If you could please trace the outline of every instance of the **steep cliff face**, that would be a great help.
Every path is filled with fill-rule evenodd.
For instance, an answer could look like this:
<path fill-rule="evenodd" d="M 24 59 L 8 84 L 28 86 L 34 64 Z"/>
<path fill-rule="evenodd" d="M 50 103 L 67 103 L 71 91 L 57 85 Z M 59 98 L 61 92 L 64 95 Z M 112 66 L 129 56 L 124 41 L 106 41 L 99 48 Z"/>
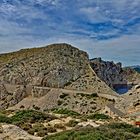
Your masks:
<path fill-rule="evenodd" d="M 100 58 L 97 58 L 90 60 L 90 63 L 92 68 L 100 79 L 104 81 L 107 85 L 117 92 L 124 93 L 131 89 L 134 85 L 136 85 L 140 83 L 140 74 L 136 71 L 133 69 L 129 67 L 125 68 L 122 68 L 122 64 L 121 63 L 117 63 L 115 64 L 114 62 L 104 61 Z"/>
<path fill-rule="evenodd" d="M 98 76 L 99 77 L 104 81 L 105 81 L 105 83 L 113 89 L 115 89 L 117 86 L 122 85 L 127 85 L 127 81 L 123 73 L 123 71 L 121 63 L 119 63 L 115 64 L 114 62 L 104 61 L 100 58 L 94 58 L 96 59 L 92 59 L 91 62 L 90 60 L 91 66 L 95 72 Z"/>

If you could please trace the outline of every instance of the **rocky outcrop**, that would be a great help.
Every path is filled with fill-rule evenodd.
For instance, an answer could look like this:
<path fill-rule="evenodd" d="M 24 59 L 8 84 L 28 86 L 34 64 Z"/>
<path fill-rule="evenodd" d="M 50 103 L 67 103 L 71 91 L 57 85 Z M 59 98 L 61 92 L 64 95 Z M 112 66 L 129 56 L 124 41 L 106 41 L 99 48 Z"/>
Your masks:
<path fill-rule="evenodd" d="M 8 124 L 2 124 L 1 129 L 2 129 L 0 135 L 0 139 L 3 140 L 40 140 L 43 138 L 35 136 L 29 134 L 25 131 L 18 127 L 14 125 Z"/>
<path fill-rule="evenodd" d="M 16 104 L 21 101 L 21 100 L 27 96 L 27 94 L 26 90 L 24 86 L 10 86 L 10 88 L 9 88 L 5 85 L 0 85 L 0 109 L 5 109 L 10 106 L 12 106 Z M 14 89 L 13 91 L 11 90 Z"/>
<path fill-rule="evenodd" d="M 114 62 L 104 61 L 100 58 L 96 58 L 91 60 L 90 59 L 91 66 L 100 79 L 101 79 L 109 86 L 113 89 L 114 89 L 118 86 L 121 85 L 125 85 L 123 86 L 127 85 L 127 81 L 126 78 L 123 73 L 122 65 L 121 63 L 117 63 L 115 64 Z"/>
<path fill-rule="evenodd" d="M 139 84 L 140 82 L 140 74 L 135 70 L 130 67 L 127 67 L 123 68 L 121 63 L 116 63 L 108 61 L 104 61 L 100 58 L 94 58 L 96 59 L 91 59 L 90 62 L 92 68 L 100 79 L 103 81 L 110 87 L 117 92 L 119 91 L 117 90 L 122 88 L 126 92 L 130 89 L 135 85 Z"/>

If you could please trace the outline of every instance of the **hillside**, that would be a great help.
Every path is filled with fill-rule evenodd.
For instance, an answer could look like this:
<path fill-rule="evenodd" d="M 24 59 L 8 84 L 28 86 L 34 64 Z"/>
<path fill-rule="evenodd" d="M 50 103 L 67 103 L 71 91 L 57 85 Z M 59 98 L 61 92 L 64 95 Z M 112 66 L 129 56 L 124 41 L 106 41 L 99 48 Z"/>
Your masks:
<path fill-rule="evenodd" d="M 27 49 L 16 52 L 5 54 L 0 55 L 0 90 L 1 88 L 0 95 L 0 100 L 1 108 L 6 108 L 15 105 L 19 102 L 26 97 L 32 96 L 36 94 L 41 97 L 47 94 L 48 90 L 44 89 L 46 87 L 55 88 L 57 93 L 57 88 L 64 88 L 69 90 L 84 91 L 92 93 L 108 95 L 116 95 L 103 81 L 98 78 L 92 68 L 91 68 L 89 59 L 87 53 L 67 44 L 53 44 L 48 46 L 40 48 Z M 53 97 L 51 98 L 55 98 L 58 96 L 53 93 Z M 41 87 L 41 90 L 38 88 Z M 42 104 L 44 104 L 45 100 Z"/>

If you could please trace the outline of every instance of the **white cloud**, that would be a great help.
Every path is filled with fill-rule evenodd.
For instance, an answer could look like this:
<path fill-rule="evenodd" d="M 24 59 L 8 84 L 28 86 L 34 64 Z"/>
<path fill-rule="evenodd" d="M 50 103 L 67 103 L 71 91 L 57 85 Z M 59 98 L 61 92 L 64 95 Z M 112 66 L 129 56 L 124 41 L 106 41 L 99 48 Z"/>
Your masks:
<path fill-rule="evenodd" d="M 100 22 L 106 20 L 110 20 L 116 22 L 116 21 L 121 24 L 122 22 L 122 25 L 125 21 L 125 23 L 137 17 L 139 17 L 140 8 L 140 0 L 103 0 L 98 0 L 92 1 L 94 0 L 89 0 L 85 2 L 84 1 L 82 7 L 80 9 L 81 12 L 89 18 L 89 20 L 94 22 L 98 21 Z M 88 5 L 87 3 L 89 2 L 90 4 Z"/>
<path fill-rule="evenodd" d="M 1 4 L 0 7 L 0 12 L 2 12 L 6 14 L 8 14 L 16 11 L 16 7 L 13 5 L 9 4 L 5 2 L 6 3 Z"/>
<path fill-rule="evenodd" d="M 54 5 L 57 5 L 59 1 L 60 0 L 35 0 L 39 3 L 46 3 Z"/>

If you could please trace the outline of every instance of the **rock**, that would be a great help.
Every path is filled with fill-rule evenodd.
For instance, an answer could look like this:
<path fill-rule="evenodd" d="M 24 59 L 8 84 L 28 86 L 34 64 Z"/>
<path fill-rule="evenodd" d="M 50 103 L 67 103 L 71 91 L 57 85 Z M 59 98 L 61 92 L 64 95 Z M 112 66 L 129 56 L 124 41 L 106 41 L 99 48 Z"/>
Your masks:
<path fill-rule="evenodd" d="M 123 74 L 122 64 L 120 63 L 115 64 L 114 62 L 104 61 L 100 58 L 94 58 L 96 59 L 91 59 L 90 62 L 91 66 L 99 78 L 102 80 L 109 86 L 113 89 L 117 88 L 116 87 L 116 86 L 123 85 L 127 85 L 127 81 Z"/>
<path fill-rule="evenodd" d="M 25 131 L 18 127 L 14 125 L 7 124 L 3 124 L 5 125 L 2 125 L 2 129 L 3 129 L 2 133 L 0 135 L 0 139 L 6 139 L 7 137 L 7 140 L 20 140 L 18 139 L 27 140 L 40 140 L 43 138 L 39 137 L 33 136 L 29 134 Z"/>

